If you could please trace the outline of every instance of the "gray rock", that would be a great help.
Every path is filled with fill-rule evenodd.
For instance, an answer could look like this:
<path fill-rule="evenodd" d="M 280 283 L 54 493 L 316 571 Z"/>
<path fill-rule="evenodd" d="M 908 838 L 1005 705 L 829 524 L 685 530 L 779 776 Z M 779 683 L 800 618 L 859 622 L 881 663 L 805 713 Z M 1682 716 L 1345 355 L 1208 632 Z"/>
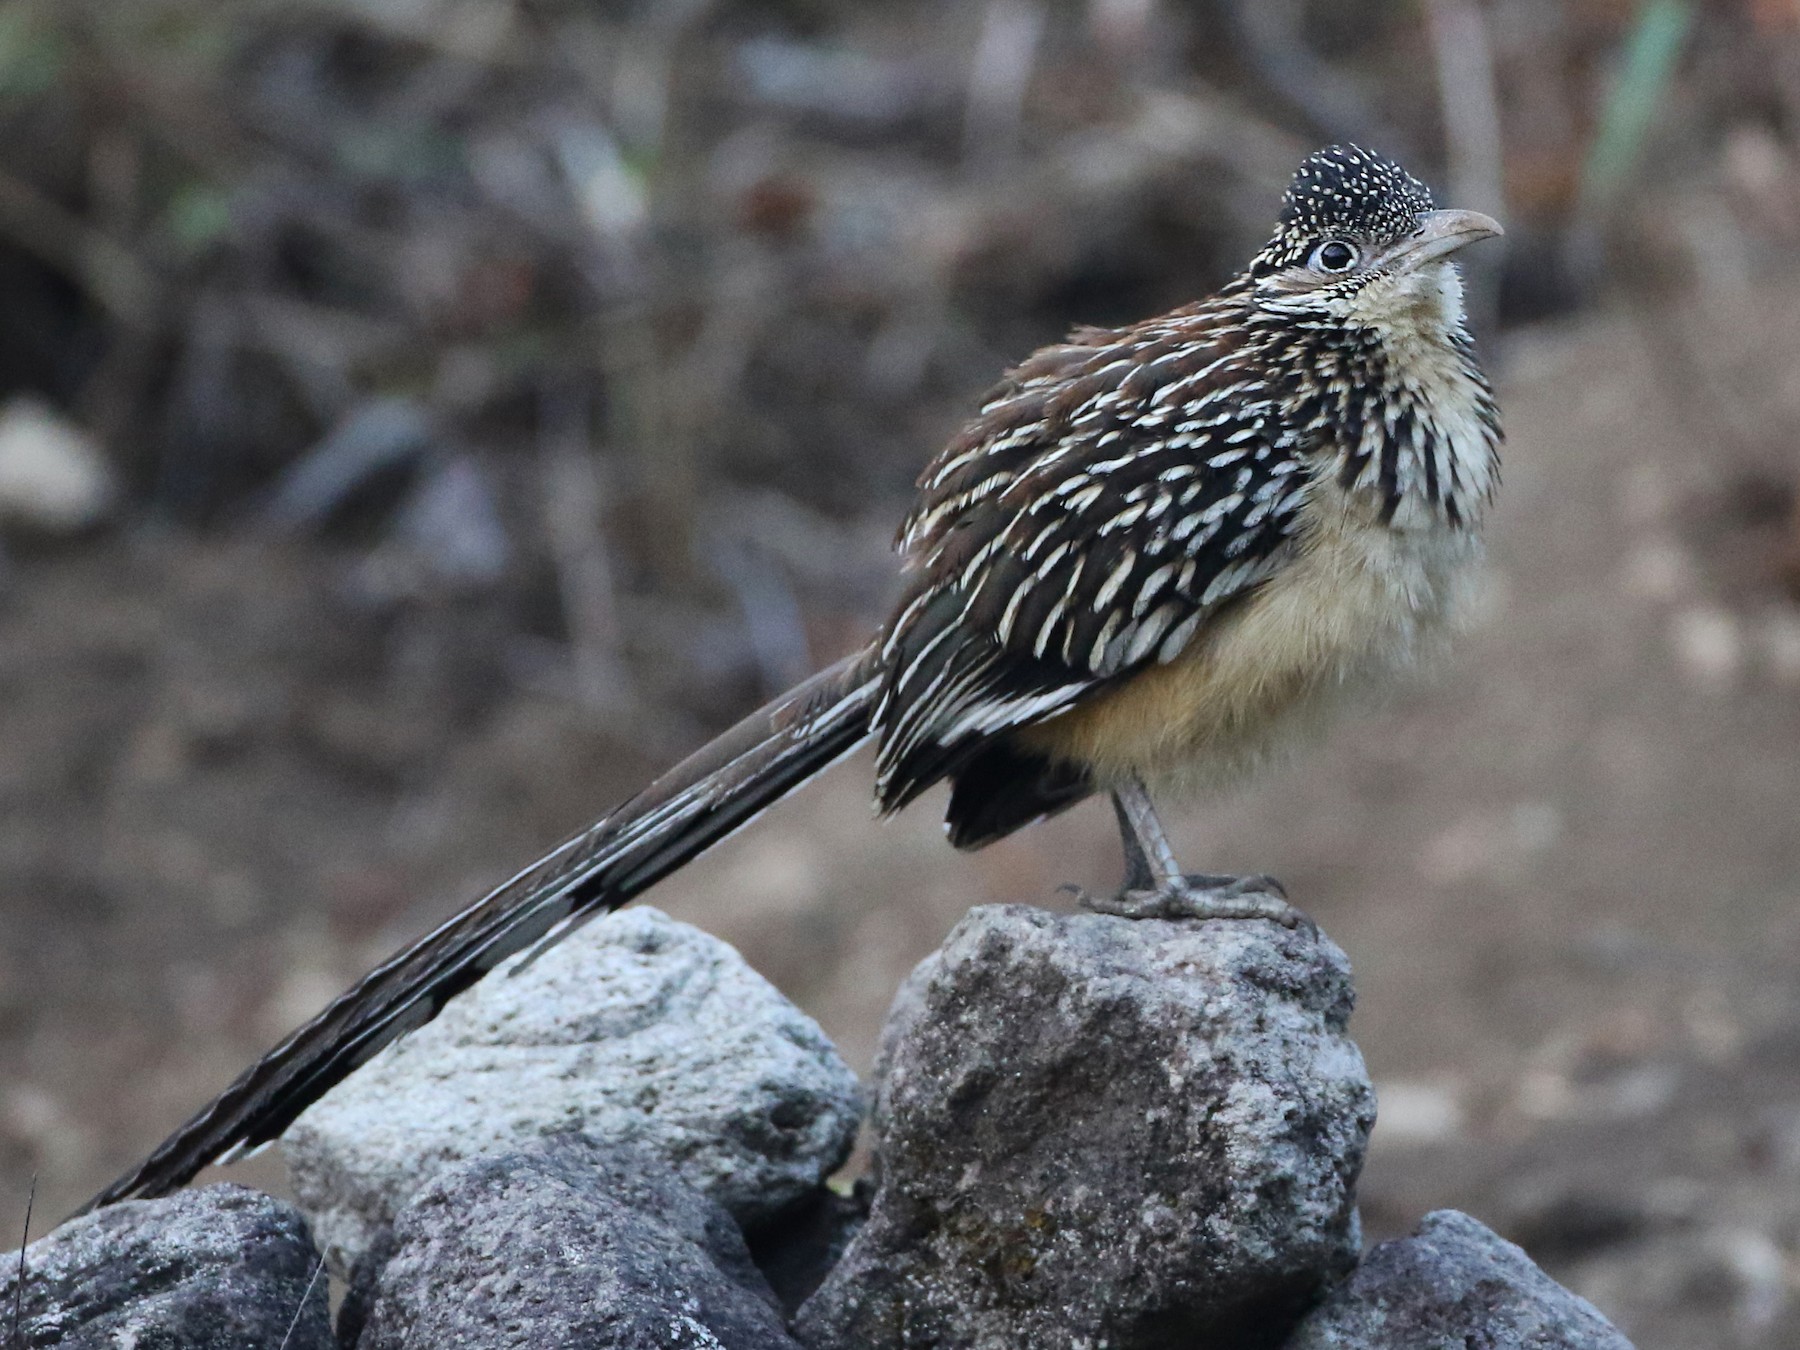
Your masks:
<path fill-rule="evenodd" d="M 646 907 L 595 921 L 523 968 L 512 962 L 451 1003 L 437 1020 L 386 1050 L 296 1122 L 282 1141 L 299 1201 L 339 1269 L 347 1269 L 414 1194 L 447 1164 L 512 1150 L 546 1135 L 577 1131 L 599 1139 L 629 1141 L 671 1162 L 683 1178 L 748 1226 L 763 1222 L 809 1193 L 845 1159 L 860 1118 L 860 1093 L 854 1076 L 814 1022 L 789 1003 L 722 941 Z"/>
<path fill-rule="evenodd" d="M 19 1346 L 67 1350 L 278 1350 L 327 1350 L 334 1345 L 328 1313 L 328 1283 L 303 1217 L 291 1205 L 237 1185 L 216 1185 L 157 1200 L 125 1202 L 70 1221 L 27 1248 Z M 9 1348 L 20 1258 L 16 1250 L 0 1258 L 0 1322 Z"/>
<path fill-rule="evenodd" d="M 1355 1273 L 1295 1330 L 1283 1350 L 1582 1350 L 1632 1350 L 1629 1342 L 1591 1304 L 1551 1281 L 1524 1252 L 1466 1214 L 1447 1210 L 1428 1214 L 1414 1235 L 1376 1245 Z"/>
<path fill-rule="evenodd" d="M 1328 939 L 1260 921 L 1181 923 L 1051 914 L 1011 905 L 973 910 L 903 991 L 885 1040 L 877 1120 L 880 1179 L 868 1221 L 798 1318 L 795 1332 L 814 1350 L 919 1346 L 973 1349 L 1269 1345 L 1355 1259 L 1360 1240 L 1352 1196 L 1375 1106 L 1360 1054 L 1344 1033 L 1353 1000 L 1346 958 Z"/>
<path fill-rule="evenodd" d="M 33 395 L 17 395 L 0 405 L 0 524 L 17 524 L 48 535 L 64 535 L 86 530 L 104 519 L 115 507 L 120 496 L 117 476 L 93 435 Z"/>
<path fill-rule="evenodd" d="M 357 1316 L 365 1315 L 356 1350 L 399 1350 L 403 1347 L 456 1347 L 460 1350 L 518 1350 L 568 1346 L 591 1350 L 796 1350 L 772 1292 L 754 1267 L 737 1226 L 724 1210 L 681 1181 L 663 1160 L 627 1147 L 569 1136 L 541 1142 L 528 1151 L 464 1164 L 441 1173 L 398 1218 L 391 1235 L 391 1254 L 367 1290 L 357 1292 Z"/>

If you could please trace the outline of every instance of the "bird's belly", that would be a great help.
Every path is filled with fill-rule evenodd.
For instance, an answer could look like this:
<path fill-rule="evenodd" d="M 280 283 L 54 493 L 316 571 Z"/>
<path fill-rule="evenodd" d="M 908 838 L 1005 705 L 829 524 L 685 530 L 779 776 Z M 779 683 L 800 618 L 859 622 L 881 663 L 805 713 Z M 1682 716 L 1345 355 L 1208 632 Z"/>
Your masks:
<path fill-rule="evenodd" d="M 1108 787 L 1135 773 L 1163 791 L 1212 790 L 1235 782 L 1269 758 L 1321 729 L 1349 693 L 1383 687 L 1457 630 L 1470 609 L 1479 545 L 1471 534 L 1442 528 L 1403 532 L 1372 524 L 1351 524 L 1312 533 L 1292 562 L 1251 597 L 1203 626 L 1180 656 L 1019 734 L 1023 743 L 1043 754 L 1085 764 L 1097 786 Z"/>

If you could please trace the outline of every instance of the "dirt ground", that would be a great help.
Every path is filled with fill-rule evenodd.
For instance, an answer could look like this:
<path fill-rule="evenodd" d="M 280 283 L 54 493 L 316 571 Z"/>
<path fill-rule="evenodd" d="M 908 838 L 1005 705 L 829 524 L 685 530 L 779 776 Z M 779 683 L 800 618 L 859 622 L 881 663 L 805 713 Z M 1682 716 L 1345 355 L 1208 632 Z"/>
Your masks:
<path fill-rule="evenodd" d="M 1458 1206 L 1493 1224 L 1614 1318 L 1643 1349 L 1800 1346 L 1800 609 L 1784 586 L 1800 408 L 1800 283 L 1644 314 L 1617 313 L 1512 336 L 1498 361 L 1509 435 L 1505 494 L 1493 526 L 1493 581 L 1484 626 L 1435 678 L 1401 691 L 1241 798 L 1178 812 L 1184 856 L 1197 870 L 1270 870 L 1350 953 L 1360 984 L 1355 1031 L 1380 1089 L 1383 1109 L 1361 1196 L 1371 1237 L 1403 1231 L 1431 1208 Z M 331 548 L 140 534 L 13 560 L 0 594 L 0 1206 L 18 1224 L 35 1173 L 38 1233 L 140 1154 L 289 1027 L 377 959 L 636 786 L 695 729 L 631 737 L 545 683 L 534 693 L 508 616 L 472 600 L 385 618 L 351 602 L 356 559 Z M 1002 900 L 1064 905 L 1057 883 L 1108 884 L 1118 865 L 1109 816 L 1094 805 L 969 858 L 944 849 L 931 800 L 885 827 L 867 820 L 868 764 L 857 759 L 655 893 L 652 902 L 729 940 L 812 1013 L 861 1068 L 895 984 L 971 904 Z M 279 1164 L 258 1159 L 238 1174 L 266 1184 Z"/>

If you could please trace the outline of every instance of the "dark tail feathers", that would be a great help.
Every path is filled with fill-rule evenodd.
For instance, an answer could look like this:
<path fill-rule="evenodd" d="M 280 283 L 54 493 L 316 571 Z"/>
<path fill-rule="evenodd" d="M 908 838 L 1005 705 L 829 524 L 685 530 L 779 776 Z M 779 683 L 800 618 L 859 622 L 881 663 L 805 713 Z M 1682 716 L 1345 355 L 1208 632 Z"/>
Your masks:
<path fill-rule="evenodd" d="M 946 829 L 950 844 L 960 850 L 976 850 L 1033 822 L 1061 812 L 1093 794 L 1094 788 L 1085 771 L 1074 765 L 1060 764 L 1020 748 L 1001 743 L 987 746 L 956 771 L 946 818 Z"/>
<path fill-rule="evenodd" d="M 556 941 L 582 922 L 623 905 L 662 877 L 706 850 L 853 750 L 867 737 L 877 684 L 869 651 L 840 662 L 739 723 L 594 825 L 371 973 L 240 1076 L 219 1098 L 178 1130 L 138 1167 L 100 1193 L 88 1207 L 169 1194 L 207 1165 L 240 1156 L 276 1138 L 308 1107 L 393 1040 L 431 1020 L 450 999 L 522 949 Z"/>

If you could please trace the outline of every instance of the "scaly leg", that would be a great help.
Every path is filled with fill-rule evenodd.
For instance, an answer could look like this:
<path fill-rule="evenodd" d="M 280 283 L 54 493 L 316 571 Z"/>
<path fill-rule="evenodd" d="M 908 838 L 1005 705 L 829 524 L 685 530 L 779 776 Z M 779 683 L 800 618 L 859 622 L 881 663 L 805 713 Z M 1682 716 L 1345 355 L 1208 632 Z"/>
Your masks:
<path fill-rule="evenodd" d="M 1127 869 L 1122 889 L 1116 895 L 1099 897 L 1077 892 L 1082 906 L 1096 912 L 1132 918 L 1266 918 L 1293 928 L 1305 922 L 1304 916 L 1286 901 L 1284 889 L 1272 878 L 1264 875 L 1240 877 L 1182 873 L 1147 789 L 1135 776 L 1112 793 Z"/>

